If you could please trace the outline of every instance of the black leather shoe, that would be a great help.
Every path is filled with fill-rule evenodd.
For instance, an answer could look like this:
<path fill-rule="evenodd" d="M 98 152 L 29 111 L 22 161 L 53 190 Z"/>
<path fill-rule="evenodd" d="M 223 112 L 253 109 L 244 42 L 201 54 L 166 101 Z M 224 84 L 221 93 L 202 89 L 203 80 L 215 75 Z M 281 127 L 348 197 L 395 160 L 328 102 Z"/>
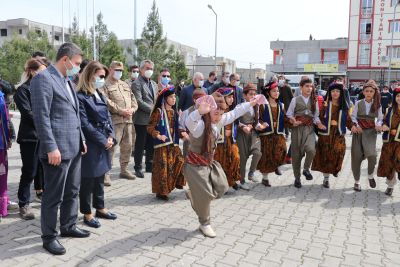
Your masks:
<path fill-rule="evenodd" d="M 278 167 L 275 171 L 275 174 L 279 176 L 283 174 L 282 173 L 279 169 Z"/>
<path fill-rule="evenodd" d="M 374 178 L 370 179 L 367 180 L 369 180 L 369 184 L 371 188 L 375 188 L 376 186 L 376 182 Z"/>
<path fill-rule="evenodd" d="M 270 180 L 264 180 L 263 178 L 262 183 L 265 187 L 271 187 L 271 185 L 269 181 Z"/>
<path fill-rule="evenodd" d="M 84 224 L 85 224 L 90 227 L 95 228 L 99 228 L 101 225 L 99 221 L 95 218 L 90 219 L 92 220 L 87 220 L 84 216 Z"/>
<path fill-rule="evenodd" d="M 54 255 L 63 255 L 66 253 L 66 249 L 61 245 L 57 239 L 56 239 L 49 242 L 43 243 L 43 248 L 47 250 L 50 253 Z"/>
<path fill-rule="evenodd" d="M 329 181 L 324 181 L 323 183 L 323 187 L 326 188 L 330 188 Z"/>
<path fill-rule="evenodd" d="M 183 189 L 183 186 L 181 185 L 175 185 L 175 188 L 178 189 Z"/>
<path fill-rule="evenodd" d="M 294 186 L 297 188 L 301 188 L 302 186 L 300 178 L 295 178 Z"/>
<path fill-rule="evenodd" d="M 393 190 L 393 188 L 387 188 L 385 192 L 385 195 L 390 196 L 392 196 Z"/>
<path fill-rule="evenodd" d="M 113 220 L 117 219 L 117 215 L 109 211 L 107 213 L 103 213 L 98 211 L 97 210 L 95 216 L 99 218 Z"/>
<path fill-rule="evenodd" d="M 333 176 L 337 178 L 338 177 L 338 173 L 334 173 Z"/>
<path fill-rule="evenodd" d="M 61 237 L 70 237 L 81 238 L 85 238 L 90 236 L 90 232 L 86 230 L 76 227 L 73 229 L 65 232 L 61 232 Z"/>
<path fill-rule="evenodd" d="M 144 178 L 144 175 L 142 171 L 140 170 L 135 170 L 135 176 L 139 178 Z"/>
<path fill-rule="evenodd" d="M 234 190 L 239 190 L 239 186 L 236 182 L 232 187 Z"/>
<path fill-rule="evenodd" d="M 354 190 L 357 192 L 361 192 L 361 188 L 360 184 L 354 184 Z"/>
<path fill-rule="evenodd" d="M 306 178 L 306 180 L 313 180 L 313 177 L 309 170 L 303 170 L 303 174 Z"/>

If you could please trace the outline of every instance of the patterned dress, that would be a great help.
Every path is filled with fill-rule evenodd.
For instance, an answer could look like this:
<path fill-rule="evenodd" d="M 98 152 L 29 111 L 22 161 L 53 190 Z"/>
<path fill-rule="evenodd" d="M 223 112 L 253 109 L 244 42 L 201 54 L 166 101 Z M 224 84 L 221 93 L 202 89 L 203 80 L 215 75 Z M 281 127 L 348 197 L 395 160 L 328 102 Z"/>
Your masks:
<path fill-rule="evenodd" d="M 286 143 L 284 135 L 278 134 L 274 131 L 275 132 L 268 135 L 264 135 L 260 136 L 261 148 L 262 156 L 258 164 L 257 168 L 261 173 L 265 174 L 273 172 L 280 166 L 284 164 L 287 151 Z M 278 106 L 274 107 L 270 106 L 274 123 L 278 121 Z M 260 114 L 264 114 L 264 106 L 260 106 Z M 276 129 L 276 125 L 274 125 L 274 129 Z M 262 123 L 261 119 L 259 123 Z"/>
<path fill-rule="evenodd" d="M 174 144 L 160 147 L 154 149 L 153 167 L 152 174 L 152 192 L 161 195 L 166 196 L 175 188 L 181 188 L 185 185 L 185 181 L 182 172 L 184 161 L 180 147 Z M 152 135 L 155 139 L 159 133 L 156 129 L 156 127 L 161 118 L 159 109 L 156 109 L 152 114 L 147 129 L 148 133 Z M 174 136 L 174 131 L 175 119 L 173 110 L 167 110 L 167 114 L 170 127 L 171 136 Z"/>
<path fill-rule="evenodd" d="M 316 147 L 316 153 L 312 165 L 312 170 L 318 171 L 323 173 L 332 174 L 336 175 L 341 169 L 346 150 L 345 136 L 340 134 L 338 127 L 338 125 L 331 125 L 330 131 L 330 135 L 319 135 L 318 140 Z M 332 104 L 331 121 L 339 122 L 339 106 Z M 321 121 L 324 121 L 325 112 L 327 107 L 324 105 L 320 112 L 320 117 Z"/>
<path fill-rule="evenodd" d="M 400 110 L 397 110 L 397 112 L 393 112 L 392 120 L 391 122 L 389 142 L 385 142 L 382 147 L 381 152 L 377 173 L 378 177 L 384 177 L 388 178 L 389 177 L 393 179 L 393 171 L 400 172 L 400 142 L 394 140 L 399 126 L 400 120 Z"/>
<path fill-rule="evenodd" d="M 214 156 L 214 160 L 220 163 L 226 175 L 229 187 L 232 187 L 236 182 L 240 180 L 240 161 L 239 150 L 237 144 L 233 142 L 232 134 L 233 124 L 228 124 L 230 125 L 225 126 L 225 142 L 218 144 Z"/>

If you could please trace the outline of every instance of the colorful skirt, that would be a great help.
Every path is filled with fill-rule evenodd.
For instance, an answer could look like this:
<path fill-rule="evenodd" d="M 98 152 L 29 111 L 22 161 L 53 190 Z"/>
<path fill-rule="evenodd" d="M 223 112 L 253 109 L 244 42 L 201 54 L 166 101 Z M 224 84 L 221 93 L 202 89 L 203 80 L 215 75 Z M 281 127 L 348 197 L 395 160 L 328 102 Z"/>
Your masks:
<path fill-rule="evenodd" d="M 158 194 L 167 196 L 174 188 L 182 188 L 185 184 L 185 180 L 182 171 L 184 160 L 182 153 L 179 147 L 174 145 L 170 145 L 162 147 L 156 148 L 155 147 L 153 160 L 152 181 L 152 192 Z"/>
<path fill-rule="evenodd" d="M 215 152 L 214 159 L 215 161 L 219 162 L 226 175 L 229 187 L 232 187 L 236 182 L 240 180 L 240 161 L 239 150 L 237 144 L 233 143 L 232 137 L 228 137 L 230 138 L 226 138 L 226 142 L 222 144 L 218 144 Z"/>
<path fill-rule="evenodd" d="M 344 135 L 340 135 L 337 127 L 332 127 L 329 136 L 319 135 L 316 147 L 316 152 L 315 156 L 313 160 L 311 170 L 318 171 L 323 173 L 332 174 L 337 174 L 341 170 L 346 150 L 345 137 Z"/>
<path fill-rule="evenodd" d="M 257 168 L 261 173 L 265 174 L 274 172 L 279 166 L 284 165 L 286 153 L 287 153 L 287 148 L 285 139 L 284 135 L 278 134 L 272 133 L 274 134 L 260 136 L 261 148 L 262 156 L 258 164 Z"/>

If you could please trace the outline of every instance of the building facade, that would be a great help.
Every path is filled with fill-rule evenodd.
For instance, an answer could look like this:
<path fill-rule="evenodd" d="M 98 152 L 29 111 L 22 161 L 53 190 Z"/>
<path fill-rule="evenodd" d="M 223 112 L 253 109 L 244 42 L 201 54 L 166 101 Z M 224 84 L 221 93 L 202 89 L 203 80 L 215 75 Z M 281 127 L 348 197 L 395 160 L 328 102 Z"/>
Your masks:
<path fill-rule="evenodd" d="M 62 35 L 62 27 L 36 22 L 23 18 L 16 19 L 12 19 L 4 21 L 0 21 L 0 46 L 2 46 L 5 41 L 10 41 L 13 36 L 18 36 L 23 38 L 27 38 L 28 32 L 33 31 L 40 33 L 41 32 L 46 32 L 48 36 L 50 44 L 57 46 L 61 45 L 63 40 Z M 64 35 L 65 41 L 69 41 L 70 37 L 68 28 L 64 28 Z"/>
<path fill-rule="evenodd" d="M 267 66 L 267 71 L 276 74 L 314 74 L 316 82 L 325 88 L 336 76 L 346 76 L 348 51 L 347 49 L 348 43 L 347 38 L 341 38 L 325 40 L 317 40 L 310 38 L 310 40 L 294 41 L 274 41 L 270 43 L 270 49 L 273 50 L 273 64 Z"/>
<path fill-rule="evenodd" d="M 350 0 L 349 23 L 349 38 L 348 77 L 349 81 L 355 84 L 361 84 L 370 79 L 374 79 L 381 85 L 388 83 L 388 72 L 390 57 L 392 57 L 392 62 L 391 81 L 400 80 L 400 5 L 397 7 L 395 19 L 393 21 L 395 6 L 398 0 Z M 392 32 L 393 34 L 393 46 L 391 46 Z"/>

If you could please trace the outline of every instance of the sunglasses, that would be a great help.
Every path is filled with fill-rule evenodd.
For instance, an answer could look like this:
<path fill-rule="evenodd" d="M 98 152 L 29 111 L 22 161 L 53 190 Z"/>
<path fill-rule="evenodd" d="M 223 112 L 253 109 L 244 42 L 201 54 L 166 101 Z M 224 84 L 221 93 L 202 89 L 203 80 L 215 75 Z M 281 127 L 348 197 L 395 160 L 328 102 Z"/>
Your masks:
<path fill-rule="evenodd" d="M 115 69 L 114 71 L 118 72 L 122 72 L 124 70 L 120 69 Z"/>
<path fill-rule="evenodd" d="M 98 77 L 102 79 L 103 79 L 107 76 L 103 75 L 99 75 Z"/>
<path fill-rule="evenodd" d="M 163 78 L 170 78 L 170 75 L 162 75 Z"/>
<path fill-rule="evenodd" d="M 139 71 L 132 71 L 132 73 L 139 73 Z"/>

